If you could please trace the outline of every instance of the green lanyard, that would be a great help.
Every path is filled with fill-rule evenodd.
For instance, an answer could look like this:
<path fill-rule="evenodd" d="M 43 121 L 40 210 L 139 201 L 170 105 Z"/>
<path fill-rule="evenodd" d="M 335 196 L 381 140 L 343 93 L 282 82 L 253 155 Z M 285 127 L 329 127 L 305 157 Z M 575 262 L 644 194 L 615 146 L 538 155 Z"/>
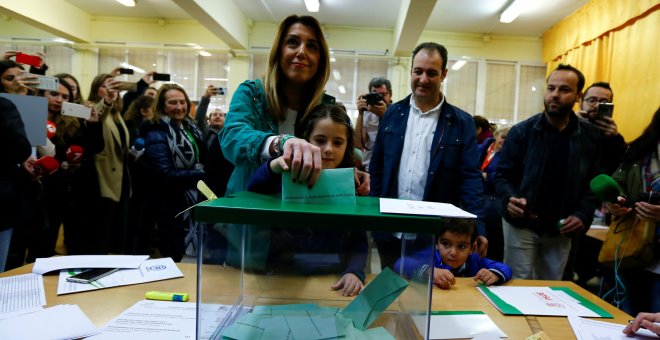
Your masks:
<path fill-rule="evenodd" d="M 196 162 L 198 163 L 199 161 L 199 149 L 197 144 L 193 136 L 189 130 L 184 128 L 184 130 L 186 134 L 187 137 L 192 144 L 194 149 Z"/>

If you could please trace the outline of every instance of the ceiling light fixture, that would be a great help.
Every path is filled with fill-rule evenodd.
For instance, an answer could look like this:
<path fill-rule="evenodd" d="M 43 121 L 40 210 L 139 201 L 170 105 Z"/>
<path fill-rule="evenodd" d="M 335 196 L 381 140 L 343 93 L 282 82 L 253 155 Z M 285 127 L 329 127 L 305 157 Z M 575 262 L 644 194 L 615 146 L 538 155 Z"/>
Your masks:
<path fill-rule="evenodd" d="M 516 19 L 526 8 L 528 4 L 528 0 L 514 0 L 502 13 L 500 17 L 500 22 L 505 23 L 510 23 Z"/>
<path fill-rule="evenodd" d="M 199 55 L 205 57 L 210 57 L 212 54 L 210 52 L 204 51 L 203 50 L 199 52 Z"/>
<path fill-rule="evenodd" d="M 459 60 L 453 64 L 452 69 L 453 71 L 457 71 L 461 69 L 466 63 L 466 61 L 464 60 Z"/>
<path fill-rule="evenodd" d="M 145 70 L 135 66 L 128 63 L 122 62 L 124 63 L 120 63 L 120 66 L 124 68 L 132 69 L 136 72 L 141 74 L 145 74 L 146 72 Z"/>
<path fill-rule="evenodd" d="M 318 12 L 319 10 L 320 5 L 319 0 L 304 0 L 305 5 L 308 11 L 311 12 Z"/>
<path fill-rule="evenodd" d="M 135 0 L 116 0 L 116 1 L 125 6 L 130 7 L 134 7 L 136 5 L 137 1 Z"/>

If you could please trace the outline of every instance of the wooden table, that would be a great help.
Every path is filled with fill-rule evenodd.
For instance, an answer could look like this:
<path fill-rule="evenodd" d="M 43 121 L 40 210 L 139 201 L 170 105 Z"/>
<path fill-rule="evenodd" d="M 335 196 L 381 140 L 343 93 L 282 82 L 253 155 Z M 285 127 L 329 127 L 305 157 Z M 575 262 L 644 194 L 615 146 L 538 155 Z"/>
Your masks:
<path fill-rule="evenodd" d="M 196 264 L 178 263 L 179 267 L 184 274 L 184 278 L 180 278 L 148 283 L 110 288 L 86 292 L 56 296 L 58 275 L 44 275 L 44 283 L 46 294 L 47 306 L 62 304 L 77 304 L 97 326 L 102 326 L 138 301 L 144 299 L 144 293 L 151 290 L 189 292 L 191 301 L 196 301 Z M 458 278 L 456 285 L 449 290 L 441 290 L 435 286 L 433 293 L 432 310 L 482 310 L 512 339 L 522 339 L 533 334 L 523 316 L 504 316 L 476 290 L 474 281 L 468 278 Z M 289 279 L 282 277 L 247 275 L 248 280 L 268 280 L 268 286 L 273 289 L 267 294 L 274 303 L 287 303 L 287 299 L 324 299 L 349 302 L 351 298 L 342 297 L 328 287 L 336 278 L 332 276 L 317 276 L 308 278 L 306 282 L 293 284 Z M 631 317 L 600 299 L 596 296 L 571 282 L 558 281 L 513 280 L 508 285 L 527 286 L 566 286 L 604 309 L 613 315 L 615 319 L 599 319 L 604 321 L 625 324 Z M 542 329 L 553 339 L 575 339 L 571 327 L 565 317 L 537 317 Z M 237 290 L 234 280 L 236 269 L 227 268 L 224 276 L 216 267 L 214 280 L 218 290 Z M 31 272 L 32 264 L 0 274 L 0 277 L 22 274 Z M 276 299 L 277 295 L 286 299 Z"/>

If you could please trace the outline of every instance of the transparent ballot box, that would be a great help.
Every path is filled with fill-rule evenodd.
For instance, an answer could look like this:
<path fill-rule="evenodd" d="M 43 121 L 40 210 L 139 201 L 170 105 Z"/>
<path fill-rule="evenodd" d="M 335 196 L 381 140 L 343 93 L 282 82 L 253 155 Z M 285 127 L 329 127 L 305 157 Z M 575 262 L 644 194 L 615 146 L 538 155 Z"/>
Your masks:
<path fill-rule="evenodd" d="M 246 192 L 201 203 L 195 207 L 194 215 L 200 226 L 196 232 L 197 274 L 197 339 L 208 339 L 327 338 L 358 339 L 368 336 L 381 339 L 428 339 L 432 288 L 432 253 L 427 249 L 435 249 L 434 236 L 441 222 L 439 217 L 380 213 L 378 197 L 357 197 L 355 205 L 284 203 L 279 197 Z M 398 273 L 388 269 L 381 271 L 379 264 L 372 266 L 374 250 L 372 238 L 390 242 L 384 249 L 391 249 L 389 257 L 397 261 Z M 347 296 L 350 290 L 336 289 L 342 278 L 349 284 L 355 284 L 356 280 L 365 279 L 365 286 L 358 296 Z"/>

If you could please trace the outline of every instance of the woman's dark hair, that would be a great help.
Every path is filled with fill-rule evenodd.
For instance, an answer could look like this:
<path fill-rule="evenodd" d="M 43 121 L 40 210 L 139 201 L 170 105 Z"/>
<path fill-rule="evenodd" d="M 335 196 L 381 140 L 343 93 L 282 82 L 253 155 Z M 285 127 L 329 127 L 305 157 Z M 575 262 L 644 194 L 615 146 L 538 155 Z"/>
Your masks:
<path fill-rule="evenodd" d="M 73 80 L 77 87 L 77 92 L 75 98 L 73 98 L 73 102 L 78 104 L 82 104 L 83 100 L 82 98 L 81 89 L 80 85 L 78 81 L 73 75 L 66 73 L 59 73 L 55 75 L 55 77 L 60 79 L 60 83 L 64 79 L 69 79 Z"/>
<path fill-rule="evenodd" d="M 165 96 L 168 91 L 172 90 L 176 90 L 181 92 L 184 96 L 187 104 L 187 108 L 186 117 L 188 117 L 191 109 L 191 103 L 189 98 L 185 90 L 179 85 L 175 83 L 167 83 L 160 86 L 160 87 L 154 101 L 152 105 L 152 114 L 151 121 L 156 122 L 160 121 L 162 117 L 167 115 L 164 112 L 166 104 L 165 101 L 166 100 Z"/>
<path fill-rule="evenodd" d="M 350 119 L 345 110 L 341 106 L 334 104 L 321 104 L 312 109 L 312 110 L 302 122 L 301 126 L 305 127 L 303 134 L 303 138 L 308 141 L 317 123 L 327 117 L 336 123 L 346 127 L 346 149 L 344 155 L 344 157 L 338 167 L 341 168 L 349 168 L 355 166 L 353 152 L 354 148 L 353 133 L 353 128 Z"/>
<path fill-rule="evenodd" d="M 6 71 L 11 68 L 13 68 L 17 67 L 23 70 L 24 70 L 24 67 L 20 64 L 10 59 L 4 59 L 0 60 L 0 76 Z M 6 88 L 5 90 L 1 82 L 0 83 L 0 93 L 6 93 Z"/>
<path fill-rule="evenodd" d="M 630 143 L 628 151 L 624 157 L 623 163 L 627 164 L 637 162 L 657 150 L 658 142 L 660 139 L 660 106 L 655 113 L 650 123 L 641 135 L 636 139 Z"/>
<path fill-rule="evenodd" d="M 58 113 L 55 117 L 54 122 L 57 127 L 55 137 L 54 137 L 57 143 L 63 143 L 69 138 L 73 137 L 78 129 L 80 128 L 80 119 L 70 116 L 66 116 Z M 74 102 L 74 99 L 72 95 L 73 92 L 71 86 L 61 77 L 56 77 L 59 81 L 59 85 L 63 86 L 69 93 L 68 102 Z M 47 92 L 52 92 L 47 90 L 39 90 L 38 93 L 39 96 L 43 96 Z"/>
<path fill-rule="evenodd" d="M 124 114 L 123 117 L 125 121 L 133 121 L 138 122 L 142 121 L 141 110 L 146 109 L 151 107 L 154 101 L 154 97 L 143 95 L 133 101 L 129 106 L 127 110 Z"/>

